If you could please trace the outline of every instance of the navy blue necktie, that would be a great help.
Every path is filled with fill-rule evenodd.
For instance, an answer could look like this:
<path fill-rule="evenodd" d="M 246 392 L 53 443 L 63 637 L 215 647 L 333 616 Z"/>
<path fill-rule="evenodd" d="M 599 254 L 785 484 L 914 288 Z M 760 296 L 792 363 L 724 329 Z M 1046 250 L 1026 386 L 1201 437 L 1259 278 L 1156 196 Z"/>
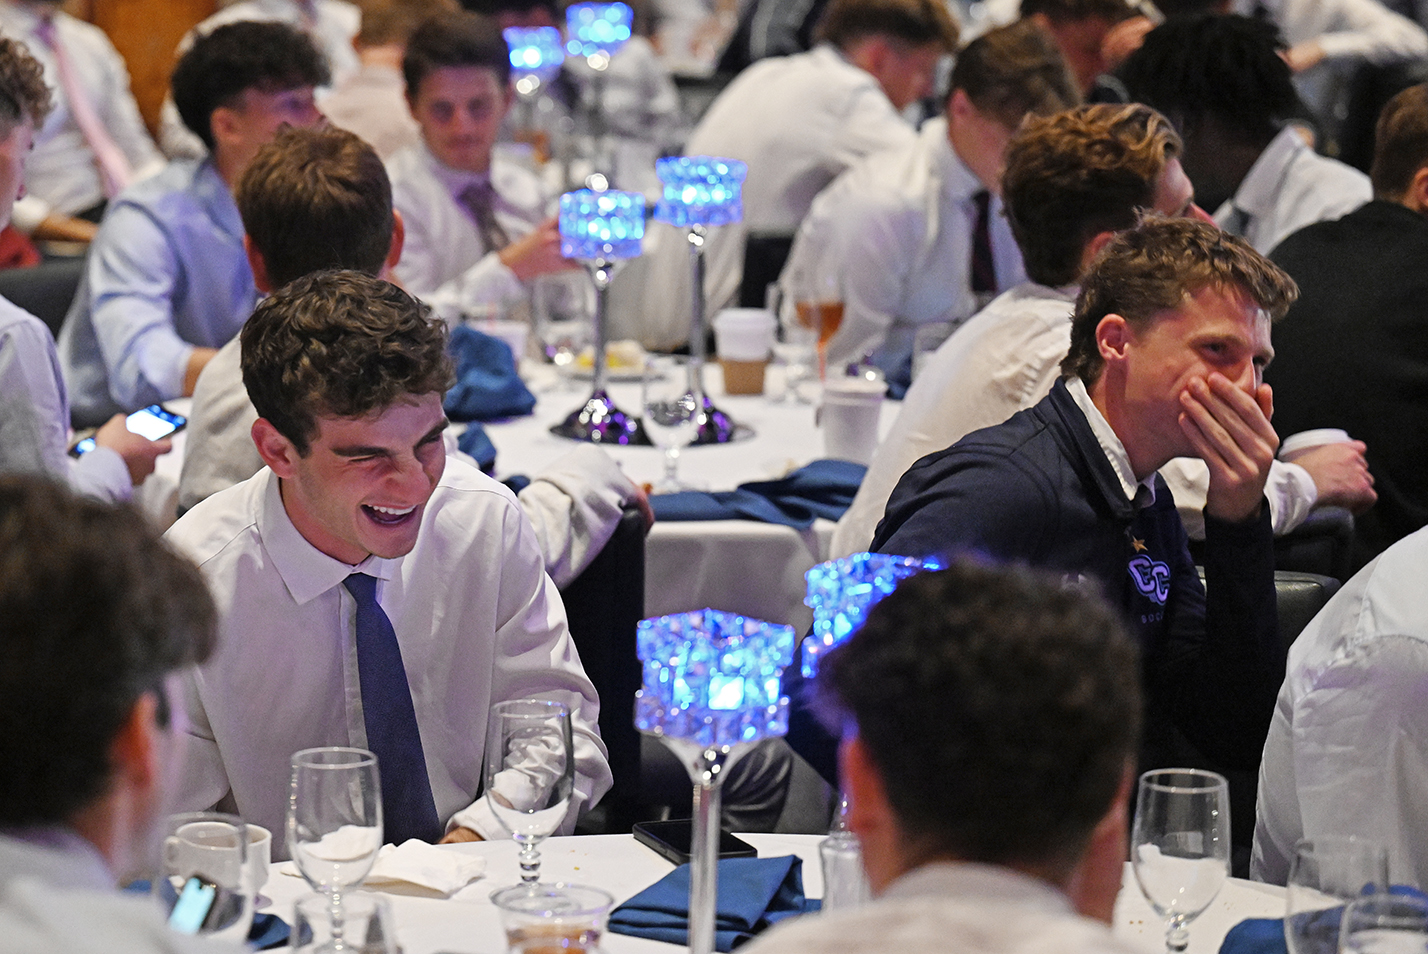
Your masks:
<path fill-rule="evenodd" d="M 376 600 L 376 577 L 356 572 L 345 579 L 344 585 L 356 601 L 356 639 L 359 679 L 368 746 L 378 757 L 386 841 L 398 845 L 413 837 L 434 843 L 444 834 L 435 807 L 411 695 L 396 635 L 389 618 Z"/>

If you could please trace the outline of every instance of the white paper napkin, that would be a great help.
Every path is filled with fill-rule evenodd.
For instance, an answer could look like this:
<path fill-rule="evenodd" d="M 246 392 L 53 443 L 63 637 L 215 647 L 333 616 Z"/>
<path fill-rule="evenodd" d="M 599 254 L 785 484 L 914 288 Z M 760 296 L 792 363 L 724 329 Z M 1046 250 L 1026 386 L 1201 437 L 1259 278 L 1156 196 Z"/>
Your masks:
<path fill-rule="evenodd" d="M 364 882 L 367 886 L 397 883 L 411 884 L 449 895 L 483 875 L 486 864 L 484 857 L 431 845 L 418 839 L 411 839 L 399 846 L 387 844 L 383 846 L 371 871 Z M 301 877 L 296 864 L 290 861 L 279 866 L 283 874 Z"/>

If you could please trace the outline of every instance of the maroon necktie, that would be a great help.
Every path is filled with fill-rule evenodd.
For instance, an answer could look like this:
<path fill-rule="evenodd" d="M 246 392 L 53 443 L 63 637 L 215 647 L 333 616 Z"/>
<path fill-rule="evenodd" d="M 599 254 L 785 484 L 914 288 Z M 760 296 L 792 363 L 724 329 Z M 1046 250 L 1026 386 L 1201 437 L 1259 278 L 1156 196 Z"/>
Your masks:
<path fill-rule="evenodd" d="M 496 219 L 494 207 L 496 196 L 495 190 L 488 180 L 475 183 L 465 188 L 458 198 L 475 219 L 485 252 L 500 251 L 507 247 L 510 243 L 509 235 Z"/>
<path fill-rule="evenodd" d="M 995 265 L 990 234 L 990 193 L 986 190 L 981 190 L 972 197 L 976 208 L 971 257 L 971 288 L 974 293 L 994 293 L 998 290 Z"/>

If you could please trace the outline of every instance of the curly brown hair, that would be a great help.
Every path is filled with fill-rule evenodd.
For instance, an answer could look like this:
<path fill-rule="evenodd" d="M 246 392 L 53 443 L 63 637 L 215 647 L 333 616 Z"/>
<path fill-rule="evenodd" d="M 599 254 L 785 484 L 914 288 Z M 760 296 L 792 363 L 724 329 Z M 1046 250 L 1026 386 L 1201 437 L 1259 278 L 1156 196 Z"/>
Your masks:
<path fill-rule="evenodd" d="M 36 127 L 42 125 L 52 108 L 52 93 L 44 81 L 42 68 L 23 43 L 7 38 L 0 38 L 0 131 L 7 136 L 17 122 L 27 120 Z"/>
<path fill-rule="evenodd" d="M 1098 379 L 1104 364 L 1097 347 L 1096 330 L 1103 317 L 1113 314 L 1123 317 L 1137 332 L 1149 326 L 1158 313 L 1180 306 L 1188 296 L 1206 287 L 1235 288 L 1248 295 L 1274 322 L 1280 319 L 1298 297 L 1298 287 L 1290 276 L 1241 239 L 1197 220 L 1150 215 L 1134 228 L 1120 233 L 1097 257 L 1084 278 L 1073 317 L 1069 353 L 1060 365 L 1063 376 L 1079 376 L 1088 386 Z"/>
<path fill-rule="evenodd" d="M 255 410 L 306 456 L 320 416 L 359 417 L 388 408 L 406 396 L 445 392 L 453 382 L 453 364 L 446 352 L 448 335 L 445 323 L 431 316 L 430 309 L 395 285 L 358 271 L 326 271 L 298 278 L 261 303 L 243 327 L 240 338 L 243 381 Z"/>
<path fill-rule="evenodd" d="M 1166 118 L 1147 106 L 1132 104 L 1087 106 L 1049 116 L 1029 118 L 1009 146 L 1002 186 L 1008 220 L 1024 258 L 1028 276 L 1046 286 L 1057 287 L 1074 283 L 1079 277 L 1085 245 L 1098 233 L 1127 229 L 1136 223 L 1137 209 L 1151 205 L 1157 182 L 1167 163 L 1181 152 L 1181 140 Z"/>

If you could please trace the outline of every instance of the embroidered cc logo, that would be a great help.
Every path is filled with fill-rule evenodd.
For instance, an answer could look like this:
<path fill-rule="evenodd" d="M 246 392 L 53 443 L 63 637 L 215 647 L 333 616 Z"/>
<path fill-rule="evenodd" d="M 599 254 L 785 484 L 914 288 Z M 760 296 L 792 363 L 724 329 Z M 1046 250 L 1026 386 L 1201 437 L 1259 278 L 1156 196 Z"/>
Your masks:
<path fill-rule="evenodd" d="M 1154 560 L 1147 555 L 1142 554 L 1131 559 L 1128 564 L 1128 570 L 1138 590 L 1145 596 L 1160 605 L 1164 605 L 1168 598 L 1170 579 L 1170 570 L 1167 564 Z"/>

